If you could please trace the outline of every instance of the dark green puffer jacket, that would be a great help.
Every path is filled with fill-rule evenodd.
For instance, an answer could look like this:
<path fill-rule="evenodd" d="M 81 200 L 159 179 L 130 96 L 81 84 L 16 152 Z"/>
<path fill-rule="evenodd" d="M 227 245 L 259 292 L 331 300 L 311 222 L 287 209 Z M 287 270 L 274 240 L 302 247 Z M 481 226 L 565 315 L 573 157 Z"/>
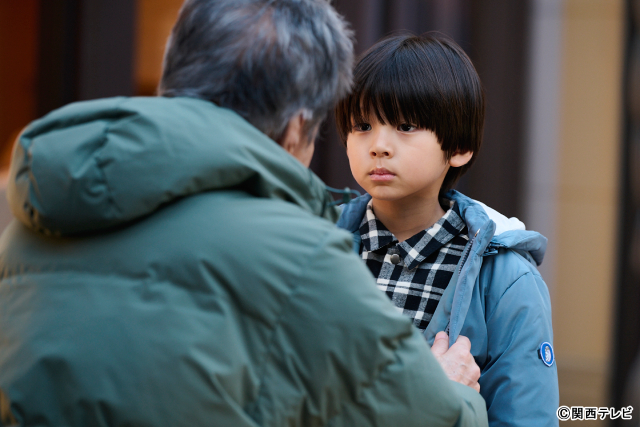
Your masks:
<path fill-rule="evenodd" d="M 321 181 L 271 140 L 234 113 L 204 101 L 185 98 L 117 98 L 71 104 L 31 124 L 22 135 L 14 155 L 8 194 L 16 218 L 0 239 L 0 424 L 31 426 L 469 426 L 487 425 L 484 402 L 477 392 L 446 379 L 423 338 L 376 287 L 366 267 L 351 250 L 351 235 L 333 225 L 336 215 Z"/>

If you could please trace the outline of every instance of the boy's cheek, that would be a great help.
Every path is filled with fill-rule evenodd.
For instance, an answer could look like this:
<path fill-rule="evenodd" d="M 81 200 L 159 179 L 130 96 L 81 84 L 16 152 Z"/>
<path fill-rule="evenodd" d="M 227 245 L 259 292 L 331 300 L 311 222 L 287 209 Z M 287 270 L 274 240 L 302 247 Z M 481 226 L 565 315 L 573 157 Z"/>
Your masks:
<path fill-rule="evenodd" d="M 354 157 L 354 151 L 352 145 L 347 142 L 346 147 L 346 153 L 350 164 L 353 164 L 354 160 L 353 155 Z"/>

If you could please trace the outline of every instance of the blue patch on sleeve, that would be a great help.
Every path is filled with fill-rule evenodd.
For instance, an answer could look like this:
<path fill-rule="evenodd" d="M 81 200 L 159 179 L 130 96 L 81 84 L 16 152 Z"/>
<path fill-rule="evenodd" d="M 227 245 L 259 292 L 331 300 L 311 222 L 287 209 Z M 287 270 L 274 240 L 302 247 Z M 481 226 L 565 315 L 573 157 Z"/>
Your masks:
<path fill-rule="evenodd" d="M 546 366 L 550 367 L 553 365 L 555 358 L 553 349 L 550 343 L 546 342 L 543 342 L 538 349 L 538 353 L 539 357 Z"/>

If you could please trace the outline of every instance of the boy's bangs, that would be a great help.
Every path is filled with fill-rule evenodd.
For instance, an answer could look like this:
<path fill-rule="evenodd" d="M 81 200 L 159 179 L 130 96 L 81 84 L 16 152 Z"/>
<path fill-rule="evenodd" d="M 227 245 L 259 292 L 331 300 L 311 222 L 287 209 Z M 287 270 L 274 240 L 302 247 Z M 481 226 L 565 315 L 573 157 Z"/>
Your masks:
<path fill-rule="evenodd" d="M 435 94 L 425 93 L 429 86 L 419 82 L 421 78 L 432 80 L 416 71 L 417 67 L 408 67 L 406 57 L 398 60 L 392 60 L 379 64 L 378 69 L 372 70 L 364 81 L 354 91 L 349 100 L 348 110 L 353 123 L 369 122 L 375 119 L 382 124 L 397 126 L 403 123 L 408 123 L 422 129 L 433 130 L 434 121 L 429 107 Z"/>

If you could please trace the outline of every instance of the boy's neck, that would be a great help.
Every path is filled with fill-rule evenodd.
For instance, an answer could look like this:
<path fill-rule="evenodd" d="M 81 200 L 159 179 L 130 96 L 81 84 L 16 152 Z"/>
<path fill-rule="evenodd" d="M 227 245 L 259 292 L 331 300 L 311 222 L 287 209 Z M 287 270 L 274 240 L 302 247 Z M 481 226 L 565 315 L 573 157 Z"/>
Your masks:
<path fill-rule="evenodd" d="M 401 242 L 430 227 L 438 221 L 445 213 L 440 204 L 437 196 L 426 198 L 416 198 L 408 197 L 401 200 L 389 201 L 373 199 L 373 209 L 376 216 L 395 237 Z"/>

